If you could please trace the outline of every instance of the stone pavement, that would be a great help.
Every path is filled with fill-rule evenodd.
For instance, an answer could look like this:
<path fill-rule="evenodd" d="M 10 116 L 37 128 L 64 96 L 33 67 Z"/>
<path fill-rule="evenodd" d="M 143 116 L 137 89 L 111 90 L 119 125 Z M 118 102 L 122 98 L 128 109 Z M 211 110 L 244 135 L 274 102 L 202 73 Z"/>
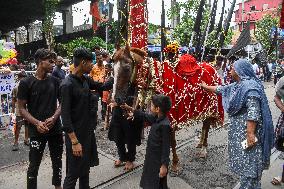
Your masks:
<path fill-rule="evenodd" d="M 142 172 L 142 162 L 137 162 L 137 169 L 128 174 L 124 174 L 123 168 L 113 169 L 113 162 L 114 158 L 109 155 L 107 155 L 103 152 L 100 152 L 100 165 L 97 167 L 91 168 L 90 179 L 90 186 L 95 188 L 126 189 L 139 189 L 139 183 Z M 16 153 L 10 151 L 1 147 L 7 147 L 9 141 L 3 140 L 0 143 L 0 189 L 22 189 L 26 188 L 26 182 L 27 158 L 27 147 L 22 146 L 22 150 Z M 281 188 L 281 186 L 274 186 L 270 184 L 272 178 L 281 174 L 283 159 L 278 157 L 279 153 L 275 153 L 272 157 L 273 161 L 270 169 L 263 174 L 262 183 L 263 189 L 272 189 Z M 51 178 L 52 172 L 50 159 L 48 155 L 46 155 L 42 162 L 39 172 L 38 183 L 39 189 L 48 189 L 53 188 L 51 185 Z M 201 175 L 197 175 L 189 179 L 183 179 L 180 177 L 168 177 L 168 181 L 170 189 L 191 189 L 194 183 Z M 269 100 L 274 122 L 275 125 L 280 113 L 273 102 L 274 88 L 271 83 L 265 83 L 266 92 Z M 222 136 L 214 137 L 214 131 L 209 138 L 211 146 L 209 149 L 209 154 L 208 158 L 212 157 L 216 151 L 216 146 L 223 146 L 221 139 L 227 133 L 221 130 Z M 197 127 L 191 127 L 184 130 L 180 130 L 177 137 L 178 141 L 183 142 L 197 134 L 198 134 Z M 191 161 L 192 157 L 192 153 L 188 153 L 188 147 L 184 147 L 179 153 L 183 154 L 183 158 L 181 155 L 181 160 L 185 166 L 186 164 L 186 160 L 189 161 L 189 167 L 193 162 Z M 9 157 L 11 160 L 11 164 L 18 161 L 23 163 L 18 163 L 11 166 L 2 167 L 4 164 L 9 165 Z M 65 177 L 65 154 L 63 160 L 63 170 L 62 176 Z M 212 186 L 213 187 L 207 185 L 206 189 L 209 188 L 215 189 L 217 188 L 221 189 L 223 187 Z M 205 163 L 199 162 L 199 168 L 196 166 L 196 169 L 200 170 Z M 214 158 L 204 160 L 208 162 L 214 162 Z M 199 180 L 196 182 L 205 182 L 210 183 L 205 179 Z M 210 181 L 212 183 L 216 182 L 216 180 L 213 176 Z M 184 172 L 190 174 L 190 169 L 184 169 Z M 193 146 L 196 141 L 193 141 L 188 145 Z M 217 169 L 223 169 L 223 167 L 217 167 Z M 194 187 L 197 189 L 205 189 L 198 187 Z M 200 174 L 207 174 L 201 171 Z M 195 166 L 198 165 L 198 161 L 197 160 Z M 223 142 L 227 139 L 224 137 Z M 236 189 L 239 187 L 233 187 Z"/>
<path fill-rule="evenodd" d="M 90 176 L 90 186 L 95 188 L 116 189 L 139 189 L 139 183 L 142 172 L 142 167 L 140 166 L 138 170 L 134 170 L 132 174 L 127 175 L 121 178 L 116 179 L 108 184 L 97 186 L 108 180 L 124 173 L 123 168 L 119 168 L 117 169 L 113 168 L 113 158 L 101 153 L 99 157 L 100 159 L 100 165 L 91 169 Z M 27 163 L 23 163 L 14 166 L 1 169 L 0 174 L 0 189 L 22 189 L 26 188 L 26 177 Z M 284 183 L 281 188 L 281 186 L 273 186 L 270 182 L 272 178 L 281 174 L 282 167 L 283 163 L 283 159 L 277 157 L 273 157 L 277 159 L 272 162 L 270 169 L 264 172 L 262 180 L 262 189 L 277 189 L 284 188 Z M 50 159 L 46 156 L 43 160 L 39 171 L 38 182 L 38 189 L 48 189 L 53 188 L 51 185 L 51 178 L 52 172 Z M 190 185 L 180 178 L 168 176 L 168 182 L 170 189 L 194 189 Z M 65 168 L 65 156 L 64 154 L 63 163 L 63 168 Z M 63 170 L 63 179 L 65 176 L 65 170 Z M 141 162 L 136 164 L 141 165 Z M 201 189 L 200 187 L 195 189 Z M 233 188 L 237 189 L 238 187 Z M 278 153 L 276 156 L 280 154 Z M 218 187 L 214 188 L 217 189 Z"/>
<path fill-rule="evenodd" d="M 104 188 L 127 189 L 132 189 L 139 188 L 139 183 L 142 172 L 142 167 L 139 167 L 139 169 L 128 176 L 124 177 L 111 185 L 111 186 L 106 185 L 103 187 L 94 187 L 105 182 L 106 181 L 124 173 L 123 168 L 113 168 L 113 158 L 107 155 L 102 152 L 101 151 L 99 157 L 100 161 L 100 165 L 91 169 L 90 174 L 90 186 L 97 188 Z M 0 189 L 22 189 L 26 188 L 26 177 L 27 163 L 17 164 L 17 165 L 1 169 L 0 174 Z M 48 189 L 53 188 L 51 185 L 51 181 L 52 171 L 50 158 L 47 155 L 43 160 L 40 167 L 38 179 L 38 189 Z M 191 189 L 192 188 L 181 179 L 177 177 L 169 177 L 169 185 L 172 189 L 177 188 Z M 67 167 L 66 166 L 65 161 L 65 154 L 63 157 L 63 168 Z M 62 174 L 63 178 L 65 178 L 66 173 L 63 169 Z M 139 162 L 135 165 L 142 165 Z"/>

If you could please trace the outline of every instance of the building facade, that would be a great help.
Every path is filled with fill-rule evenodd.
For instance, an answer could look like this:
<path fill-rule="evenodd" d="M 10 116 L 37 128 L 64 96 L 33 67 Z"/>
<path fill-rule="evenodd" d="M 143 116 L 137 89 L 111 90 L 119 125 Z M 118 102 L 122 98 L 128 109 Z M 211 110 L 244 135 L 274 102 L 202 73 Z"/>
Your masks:
<path fill-rule="evenodd" d="M 242 27 L 243 23 L 246 23 L 249 19 L 250 21 L 250 29 L 253 30 L 256 28 L 256 23 L 257 21 L 262 19 L 263 17 L 264 16 L 268 14 L 276 16 L 278 9 L 282 2 L 282 0 L 245 0 L 244 5 L 244 11 L 242 15 L 242 3 L 238 3 L 238 8 L 235 12 L 235 21 L 239 29 L 239 31 L 242 31 Z"/>

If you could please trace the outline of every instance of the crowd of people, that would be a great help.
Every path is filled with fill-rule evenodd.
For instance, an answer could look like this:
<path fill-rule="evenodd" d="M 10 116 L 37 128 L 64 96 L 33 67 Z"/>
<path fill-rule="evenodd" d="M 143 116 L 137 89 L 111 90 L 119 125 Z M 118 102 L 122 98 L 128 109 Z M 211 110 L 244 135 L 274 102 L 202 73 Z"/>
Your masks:
<path fill-rule="evenodd" d="M 143 172 L 140 184 L 141 188 L 150 189 L 167 188 L 167 177 L 170 160 L 170 139 L 171 127 L 167 114 L 172 106 L 171 99 L 164 95 L 154 95 L 151 100 L 150 114 L 137 110 L 126 104 L 113 101 L 110 94 L 114 84 L 112 58 L 108 53 L 96 47 L 93 53 L 86 48 L 80 47 L 74 50 L 72 62 L 68 70 L 63 68 L 65 59 L 46 49 L 38 49 L 34 56 L 37 67 L 34 75 L 28 76 L 23 71 L 18 74 L 19 83 L 13 90 L 12 97 L 13 111 L 16 116 L 16 124 L 15 139 L 12 151 L 19 150 L 18 144 L 20 129 L 25 125 L 25 136 L 24 143 L 29 146 L 29 164 L 27 174 L 27 189 L 38 189 L 37 177 L 44 150 L 48 143 L 53 172 L 52 183 L 56 189 L 62 189 L 62 157 L 64 143 L 66 147 L 66 176 L 63 183 L 63 189 L 73 189 L 79 179 L 79 189 L 89 189 L 89 175 L 90 167 L 99 165 L 95 131 L 99 119 L 104 122 L 102 129 L 107 130 L 110 125 L 120 125 L 120 132 L 114 132 L 114 136 L 108 136 L 116 143 L 119 159 L 114 162 L 114 167 L 124 166 L 126 171 L 131 171 L 134 167 L 136 152 L 136 143 L 125 142 L 132 136 L 131 124 L 124 122 L 129 120 L 148 123 L 151 127 L 148 139 Z M 261 178 L 263 170 L 269 168 L 270 152 L 274 135 L 272 119 L 266 95 L 261 80 L 270 81 L 274 74 L 275 84 L 282 75 L 283 69 L 280 61 L 268 63 L 266 67 L 266 76 L 260 77 L 261 69 L 254 63 L 250 64 L 247 60 L 231 58 L 226 65 L 223 57 L 217 57 L 215 61 L 209 59 L 205 61 L 211 62 L 223 80 L 223 86 L 209 86 L 202 82 L 200 86 L 205 90 L 222 95 L 224 110 L 228 113 L 230 121 L 228 136 L 228 143 L 229 163 L 231 170 L 240 176 L 241 189 L 256 189 L 261 188 Z M 275 102 L 280 110 L 284 109 L 282 101 L 282 90 L 283 79 L 279 80 L 277 87 Z M 273 184 L 282 183 L 283 179 L 273 180 Z M 101 105 L 100 119 L 98 115 L 99 101 Z M 121 119 L 124 115 L 128 119 Z M 142 135 L 139 133 L 134 137 Z M 124 144 L 127 144 L 127 151 Z M 242 145 L 243 141 L 247 143 Z"/>

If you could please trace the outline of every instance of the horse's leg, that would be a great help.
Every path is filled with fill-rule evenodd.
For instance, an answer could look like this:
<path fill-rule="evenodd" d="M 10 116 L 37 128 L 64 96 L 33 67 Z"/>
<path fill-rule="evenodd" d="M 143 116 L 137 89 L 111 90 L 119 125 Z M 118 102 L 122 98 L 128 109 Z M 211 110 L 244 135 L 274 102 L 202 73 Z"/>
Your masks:
<path fill-rule="evenodd" d="M 207 146 L 207 142 L 208 134 L 210 126 L 210 124 L 208 120 L 208 118 L 204 120 L 203 123 L 202 130 L 199 142 L 196 147 L 197 148 L 202 148 L 203 146 Z"/>
<path fill-rule="evenodd" d="M 196 146 L 202 149 L 201 150 L 199 156 L 199 157 L 204 158 L 206 158 L 207 154 L 208 139 L 208 135 L 211 123 L 211 118 L 208 118 L 203 121 L 202 132 L 199 144 Z"/>
<path fill-rule="evenodd" d="M 203 144 L 202 142 L 203 146 L 203 147 L 207 147 L 208 145 L 208 135 L 210 128 L 212 119 L 211 118 L 207 118 L 203 123 L 203 127 L 202 129 L 204 133 Z"/>
<path fill-rule="evenodd" d="M 176 145 L 175 132 L 176 132 L 174 128 L 171 133 L 171 146 L 172 150 L 173 158 L 171 169 L 174 172 L 178 172 L 178 166 L 179 160 L 176 149 Z"/>

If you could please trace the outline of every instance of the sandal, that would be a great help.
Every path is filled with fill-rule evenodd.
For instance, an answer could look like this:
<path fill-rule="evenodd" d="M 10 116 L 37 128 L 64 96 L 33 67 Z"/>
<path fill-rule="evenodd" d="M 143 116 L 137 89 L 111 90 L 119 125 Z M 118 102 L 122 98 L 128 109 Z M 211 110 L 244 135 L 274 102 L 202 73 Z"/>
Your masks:
<path fill-rule="evenodd" d="M 119 160 L 115 160 L 114 165 L 115 169 L 116 168 L 126 165 L 124 164 L 126 163 Z"/>
<path fill-rule="evenodd" d="M 271 182 L 271 184 L 276 185 L 281 185 L 281 178 L 279 177 L 274 177 Z"/>

